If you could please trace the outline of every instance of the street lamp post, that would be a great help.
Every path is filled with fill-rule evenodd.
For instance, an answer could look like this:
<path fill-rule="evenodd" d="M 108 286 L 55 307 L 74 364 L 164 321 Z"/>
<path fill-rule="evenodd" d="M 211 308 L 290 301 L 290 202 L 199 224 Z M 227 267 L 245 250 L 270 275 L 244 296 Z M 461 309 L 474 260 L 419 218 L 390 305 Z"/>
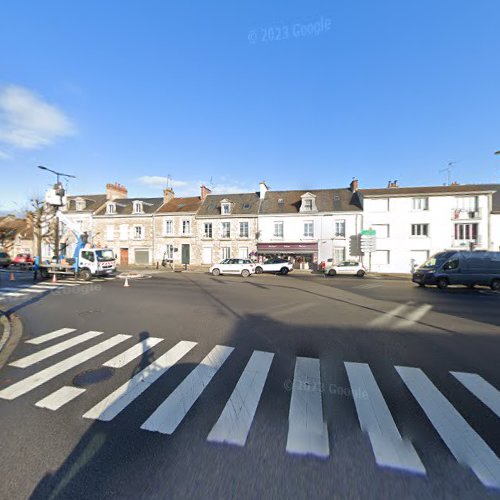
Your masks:
<path fill-rule="evenodd" d="M 56 183 L 53 187 L 56 194 L 60 197 L 61 203 L 65 194 L 65 191 L 61 182 L 60 181 L 60 177 L 71 178 L 77 178 L 74 176 L 69 174 L 61 173 L 41 165 L 36 168 L 50 172 L 56 175 Z M 53 233 L 54 231 L 54 255 L 57 262 L 59 259 L 59 224 L 58 219 L 56 215 L 58 208 L 62 205 L 53 204 L 54 212 Z"/>

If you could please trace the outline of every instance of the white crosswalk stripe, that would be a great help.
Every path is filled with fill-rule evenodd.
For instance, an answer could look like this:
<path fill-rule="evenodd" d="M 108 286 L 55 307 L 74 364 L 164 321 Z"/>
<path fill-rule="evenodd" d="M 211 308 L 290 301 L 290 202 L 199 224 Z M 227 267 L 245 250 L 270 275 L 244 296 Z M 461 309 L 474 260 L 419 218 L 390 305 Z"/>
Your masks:
<path fill-rule="evenodd" d="M 402 439 L 382 394 L 368 365 L 364 363 L 344 362 L 349 380 L 354 401 L 362 430 L 368 433 L 377 464 L 410 471 L 425 475 L 425 468 L 411 443 Z"/>
<path fill-rule="evenodd" d="M 319 359 L 297 357 L 295 368 L 289 414 L 289 427 L 286 448 L 287 452 L 297 454 L 310 454 L 325 458 L 329 456 L 329 445 L 327 425 L 323 418 L 322 395 L 322 390 Z"/>
<path fill-rule="evenodd" d="M 175 346 L 144 369 L 84 414 L 84 418 L 108 421 L 112 419 L 141 394 L 153 383 L 198 344 L 194 342 L 181 341 Z"/>
<path fill-rule="evenodd" d="M 154 338 L 148 337 L 126 351 L 104 363 L 103 366 L 111 367 L 116 368 L 120 368 L 124 366 L 130 362 L 138 357 L 143 355 L 153 347 L 162 341 L 164 339 Z"/>
<path fill-rule="evenodd" d="M 79 388 L 71 386 L 64 386 L 59 389 L 36 403 L 35 402 L 35 406 L 52 410 L 57 410 L 67 403 L 71 401 L 81 394 L 85 392 L 85 388 Z"/>
<path fill-rule="evenodd" d="M 459 463 L 469 466 L 483 484 L 489 487 L 500 488 L 500 460 L 484 441 L 453 406 L 431 382 L 421 369 L 417 368 L 397 366 L 396 369 L 410 391 L 418 402 L 436 430 L 448 447 Z"/>
<path fill-rule="evenodd" d="M 234 348 L 225 346 L 216 346 L 184 380 L 174 391 L 155 411 L 144 423 L 141 427 L 141 429 L 160 432 L 166 434 L 172 434 L 209 383 L 230 354 Z"/>
<path fill-rule="evenodd" d="M 74 328 L 61 328 L 63 329 L 56 330 L 29 340 L 26 343 L 38 345 L 60 337 L 76 331 Z"/>
<path fill-rule="evenodd" d="M 499 417 L 500 417 L 500 391 L 495 388 L 480 376 L 476 374 L 457 372 L 450 372 L 456 378 L 471 392 Z"/>

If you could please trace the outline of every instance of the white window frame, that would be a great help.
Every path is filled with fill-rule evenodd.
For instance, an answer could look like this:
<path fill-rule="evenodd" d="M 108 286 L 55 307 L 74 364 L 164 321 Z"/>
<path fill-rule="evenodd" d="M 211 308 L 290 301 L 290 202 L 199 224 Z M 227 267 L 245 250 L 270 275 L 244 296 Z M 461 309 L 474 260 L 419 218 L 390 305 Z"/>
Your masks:
<path fill-rule="evenodd" d="M 284 222 L 282 221 L 274 221 L 273 226 L 273 237 L 277 239 L 283 239 L 284 237 Z"/>
<path fill-rule="evenodd" d="M 311 198 L 305 198 L 303 201 L 304 205 L 303 207 L 303 211 L 312 211 L 313 209 L 313 199 Z"/>
<path fill-rule="evenodd" d="M 238 252 L 240 253 L 238 254 L 240 259 L 248 259 L 249 257 L 249 251 L 248 247 L 239 247 Z"/>
<path fill-rule="evenodd" d="M 455 199 L 456 210 L 463 212 L 474 212 L 478 210 L 478 196 L 457 196 Z"/>
<path fill-rule="evenodd" d="M 119 231 L 120 233 L 119 237 L 120 241 L 127 241 L 129 238 L 129 228 L 127 224 L 121 224 L 120 227 Z"/>
<path fill-rule="evenodd" d="M 134 225 L 133 228 L 133 239 L 136 240 L 143 240 L 145 235 L 144 234 L 144 229 L 142 225 Z"/>
<path fill-rule="evenodd" d="M 468 241 L 466 242 L 475 241 L 479 241 L 479 224 L 475 222 L 468 222 L 466 223 L 455 223 L 454 226 L 454 236 L 453 234 L 454 241 Z M 473 237 L 473 231 L 475 225 L 476 227 L 476 237 Z M 466 237 L 469 232 L 469 238 Z M 457 239 L 457 233 L 459 237 Z"/>
<path fill-rule="evenodd" d="M 230 222 L 222 222 L 221 225 L 221 238 L 227 239 L 231 237 L 231 226 Z"/>
<path fill-rule="evenodd" d="M 86 204 L 85 200 L 81 199 L 76 199 L 75 201 L 75 205 L 76 211 L 80 211 L 85 210 L 86 206 Z"/>
<path fill-rule="evenodd" d="M 242 238 L 248 238 L 249 236 L 249 225 L 248 221 L 241 221 L 239 224 L 239 237 Z"/>
<path fill-rule="evenodd" d="M 231 258 L 231 248 L 226 246 L 227 247 L 222 247 L 221 250 L 222 260 L 228 259 Z"/>
<path fill-rule="evenodd" d="M 172 244 L 167 244 L 165 247 L 165 258 L 171 260 L 173 260 L 174 256 L 174 245 Z"/>
<path fill-rule="evenodd" d="M 425 238 L 429 237 L 429 229 L 430 225 L 427 223 L 413 223 L 410 227 L 410 233 L 411 237 Z"/>
<path fill-rule="evenodd" d="M 213 223 L 211 222 L 205 222 L 203 226 L 203 238 L 210 239 L 214 238 L 213 237 Z M 206 230 L 209 229 L 209 231 Z"/>
<path fill-rule="evenodd" d="M 334 264 L 337 264 L 341 262 L 346 260 L 346 248 L 344 247 L 334 247 L 333 252 L 333 259 Z M 340 257 L 339 259 L 339 255 L 340 253 Z"/>
<path fill-rule="evenodd" d="M 109 241 L 113 241 L 114 239 L 114 226 L 112 225 L 107 225 L 106 228 L 106 240 Z"/>
<path fill-rule="evenodd" d="M 231 204 L 227 202 L 221 204 L 221 214 L 224 215 L 230 215 L 231 213 Z"/>
<path fill-rule="evenodd" d="M 143 213 L 143 202 L 141 201 L 134 201 L 133 206 L 133 211 L 135 214 L 142 213 Z"/>
<path fill-rule="evenodd" d="M 191 235 L 191 220 L 187 219 L 183 219 L 182 222 L 182 234 L 185 235 Z"/>
<path fill-rule="evenodd" d="M 417 211 L 425 211 L 429 209 L 429 198 L 427 197 L 414 197 L 416 198 L 412 198 L 412 210 Z"/>
<path fill-rule="evenodd" d="M 114 203 L 109 203 L 106 210 L 107 214 L 116 214 L 116 204 Z"/>
<path fill-rule="evenodd" d="M 175 232 L 173 231 L 174 225 L 174 221 L 171 219 L 166 219 L 165 221 L 164 230 L 164 234 L 167 235 L 171 235 Z"/>
<path fill-rule="evenodd" d="M 336 219 L 334 222 L 334 236 L 337 238 L 345 238 L 346 236 L 346 220 L 344 219 Z M 343 228 L 340 231 L 339 228 Z"/>
<path fill-rule="evenodd" d="M 303 237 L 306 238 L 311 239 L 309 238 L 314 238 L 314 222 L 312 221 L 304 221 L 303 233 Z"/>

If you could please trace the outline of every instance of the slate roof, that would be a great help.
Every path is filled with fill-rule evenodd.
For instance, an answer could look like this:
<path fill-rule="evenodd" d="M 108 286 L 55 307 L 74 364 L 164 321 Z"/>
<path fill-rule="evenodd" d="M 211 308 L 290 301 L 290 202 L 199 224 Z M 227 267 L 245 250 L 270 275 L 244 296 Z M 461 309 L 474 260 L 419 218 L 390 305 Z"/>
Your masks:
<path fill-rule="evenodd" d="M 211 216 L 213 217 L 221 215 L 221 201 L 226 199 L 232 203 L 232 208 L 230 216 L 234 216 L 257 215 L 259 208 L 259 194 L 255 192 L 253 193 L 223 194 L 219 195 L 208 195 L 197 213 L 198 216 Z"/>
<path fill-rule="evenodd" d="M 163 197 L 157 198 L 129 198 L 112 200 L 114 201 L 116 208 L 116 214 L 107 214 L 107 204 L 102 207 L 94 214 L 98 216 L 107 216 L 132 215 L 138 215 L 136 216 L 151 214 L 155 212 L 163 203 Z M 143 213 L 137 214 L 133 212 L 133 201 L 143 201 Z"/>
<path fill-rule="evenodd" d="M 33 235 L 33 229 L 31 223 L 25 218 L 19 218 L 9 215 L 4 217 L 0 217 L 0 231 L 3 235 L 6 240 L 12 240 L 19 235 L 23 239 L 32 239 Z"/>
<path fill-rule="evenodd" d="M 280 191 L 267 191 L 264 198 L 261 203 L 260 214 L 300 213 L 301 199 L 302 195 L 308 192 L 315 195 L 317 212 L 301 212 L 305 214 L 309 213 L 328 212 L 361 212 L 361 205 L 358 194 L 353 192 L 349 189 L 335 189 Z"/>
<path fill-rule="evenodd" d="M 443 195 L 456 194 L 473 193 L 497 191 L 500 189 L 500 184 L 466 184 L 462 185 L 436 186 L 408 187 L 387 188 L 365 189 L 359 189 L 363 196 L 397 196 L 418 195 L 422 194 L 429 195 Z"/>
<path fill-rule="evenodd" d="M 175 197 L 168 202 L 162 205 L 157 211 L 158 214 L 165 213 L 188 213 L 197 212 L 201 204 L 201 197 L 185 197 L 175 198 Z"/>
<path fill-rule="evenodd" d="M 93 212 L 101 207 L 105 203 L 107 199 L 106 194 L 99 194 L 95 195 L 89 195 L 67 196 L 67 202 L 66 213 L 86 213 Z M 84 210 L 76 211 L 76 199 L 80 199 L 80 198 L 86 201 L 86 206 Z"/>

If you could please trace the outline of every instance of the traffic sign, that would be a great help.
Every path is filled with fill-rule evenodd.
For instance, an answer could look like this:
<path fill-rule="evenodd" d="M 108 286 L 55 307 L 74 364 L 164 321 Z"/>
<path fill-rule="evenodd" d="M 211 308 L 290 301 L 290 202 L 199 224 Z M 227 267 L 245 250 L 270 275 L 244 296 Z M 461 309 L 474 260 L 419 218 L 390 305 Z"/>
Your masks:
<path fill-rule="evenodd" d="M 362 236 L 376 236 L 376 230 L 370 229 L 366 230 L 362 230 L 361 233 Z"/>

